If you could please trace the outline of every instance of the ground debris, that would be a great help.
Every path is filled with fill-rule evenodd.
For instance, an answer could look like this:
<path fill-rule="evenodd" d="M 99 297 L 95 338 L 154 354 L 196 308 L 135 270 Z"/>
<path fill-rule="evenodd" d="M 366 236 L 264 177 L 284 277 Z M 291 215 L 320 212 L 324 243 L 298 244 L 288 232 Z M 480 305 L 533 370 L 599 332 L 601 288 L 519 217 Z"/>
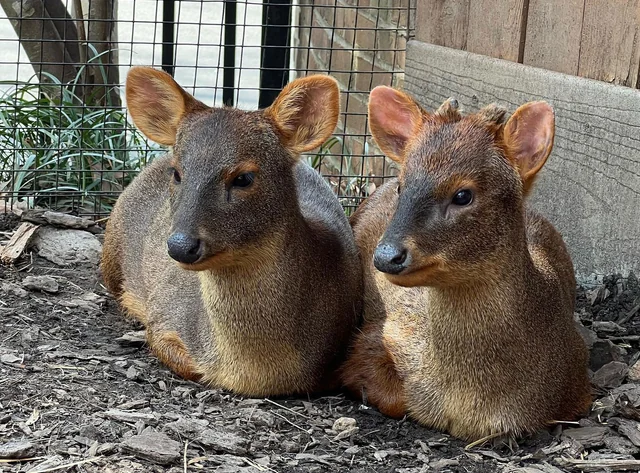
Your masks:
<path fill-rule="evenodd" d="M 627 374 L 629 368 L 626 363 L 618 361 L 612 361 L 603 366 L 597 371 L 594 374 L 591 381 L 596 386 L 602 389 L 619 387 Z"/>
<path fill-rule="evenodd" d="M 585 448 L 593 448 L 603 446 L 605 438 L 609 435 L 610 431 L 609 427 L 585 427 L 568 429 L 563 432 L 563 435 L 580 443 Z"/>
<path fill-rule="evenodd" d="M 375 409 L 338 392 L 310 398 L 299 396 L 270 399 L 250 399 L 180 379 L 160 363 L 146 348 L 143 327 L 131 318 L 124 317 L 112 297 L 107 297 L 95 264 L 76 263 L 71 266 L 54 266 L 34 252 L 27 268 L 0 267 L 0 369 L 0 438 L 2 442 L 23 441 L 33 444 L 35 459 L 0 463 L 0 470 L 16 473 L 49 465 L 57 471 L 96 473 L 183 473 L 186 462 L 187 471 L 311 473 L 383 472 L 426 473 L 438 471 L 445 473 L 552 473 L 579 471 L 577 467 L 555 464 L 555 457 L 595 462 L 624 462 L 639 454 L 640 444 L 640 385 L 631 368 L 622 386 L 597 391 L 593 412 L 578 425 L 564 424 L 509 445 L 497 442 L 490 448 L 464 450 L 466 443 L 439 432 L 429 430 L 408 419 L 400 421 L 383 416 Z M 603 282 L 611 295 L 591 305 L 579 287 L 576 312 L 594 346 L 591 360 L 594 373 L 612 360 L 633 367 L 640 358 L 640 339 L 628 338 L 640 336 L 640 317 L 625 318 L 640 302 L 638 282 L 630 277 L 623 285 L 619 276 Z M 147 433 L 149 427 L 171 441 L 171 460 L 164 465 L 126 449 L 123 445 Z M 37 291 L 21 293 L 25 276 L 52 276 L 59 284 L 59 293 Z M 613 321 L 626 330 L 622 332 L 613 325 L 595 323 Z M 572 429 L 582 432 L 583 438 L 571 433 Z M 72 464 L 98 457 L 81 465 Z M 598 434 L 607 431 L 602 442 Z"/>
<path fill-rule="evenodd" d="M 80 217 L 68 214 L 47 210 L 35 209 L 22 212 L 21 218 L 23 221 L 35 223 L 41 225 L 49 224 L 55 226 L 74 229 L 88 229 L 96 225 L 94 221 L 85 217 Z"/>
<path fill-rule="evenodd" d="M 109 409 L 103 413 L 104 416 L 110 419 L 123 422 L 135 423 L 139 421 L 142 421 L 148 424 L 151 423 L 155 424 L 157 421 L 156 417 L 152 413 L 135 412 L 131 412 L 118 409 Z"/>
<path fill-rule="evenodd" d="M 640 448 L 635 445 L 626 438 L 618 436 L 607 436 L 604 440 L 605 447 L 614 452 L 619 454 L 630 455 L 635 455 L 640 453 Z"/>
<path fill-rule="evenodd" d="M 17 459 L 26 458 L 32 455 L 35 449 L 33 444 L 31 442 L 22 440 L 24 441 L 12 441 L 0 444 L 0 459 Z"/>
<path fill-rule="evenodd" d="M 195 441 L 206 447 L 213 449 L 215 451 L 228 453 L 236 455 L 243 455 L 247 453 L 247 449 L 249 442 L 244 438 L 233 432 L 226 430 L 215 430 L 206 428 L 202 430 L 196 438 Z"/>
<path fill-rule="evenodd" d="M 635 471 L 640 470 L 640 460 L 633 459 L 623 460 L 608 459 L 596 460 L 586 460 L 567 458 L 560 457 L 554 461 L 560 466 L 573 469 L 584 472 L 620 471 Z"/>
<path fill-rule="evenodd" d="M 636 446 L 640 447 L 640 422 L 628 419 L 616 418 L 610 418 L 608 421 L 609 424 L 614 426 L 617 428 L 618 432 L 625 436 Z"/>
<path fill-rule="evenodd" d="M 176 441 L 171 439 L 164 433 L 158 432 L 151 427 L 148 427 L 139 434 L 125 440 L 121 443 L 121 447 L 126 451 L 131 453 L 140 458 L 146 459 L 158 464 L 165 465 L 169 464 L 179 459 L 181 455 L 181 444 Z"/>

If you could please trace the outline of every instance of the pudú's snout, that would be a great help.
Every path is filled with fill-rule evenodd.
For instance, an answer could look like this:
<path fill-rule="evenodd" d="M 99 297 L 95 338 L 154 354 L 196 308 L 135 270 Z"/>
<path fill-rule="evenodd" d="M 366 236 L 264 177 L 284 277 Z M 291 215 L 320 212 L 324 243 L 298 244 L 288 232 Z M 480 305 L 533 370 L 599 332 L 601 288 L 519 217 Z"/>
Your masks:
<path fill-rule="evenodd" d="M 410 256 L 405 246 L 400 242 L 393 242 L 384 240 L 379 243 L 374 252 L 374 265 L 379 271 L 390 274 L 398 274 L 405 270 L 410 265 Z"/>
<path fill-rule="evenodd" d="M 182 232 L 177 231 L 171 234 L 167 241 L 168 254 L 173 259 L 180 263 L 187 264 L 193 264 L 199 261 L 202 257 L 203 249 L 203 245 L 200 239 Z"/>

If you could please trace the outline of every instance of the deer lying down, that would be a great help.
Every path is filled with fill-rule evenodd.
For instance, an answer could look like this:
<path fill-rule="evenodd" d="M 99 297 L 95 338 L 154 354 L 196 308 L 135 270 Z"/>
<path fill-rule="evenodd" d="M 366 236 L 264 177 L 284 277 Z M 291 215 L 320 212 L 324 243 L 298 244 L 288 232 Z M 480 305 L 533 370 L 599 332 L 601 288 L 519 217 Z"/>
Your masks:
<path fill-rule="evenodd" d="M 250 396 L 281 395 L 330 389 L 338 383 L 336 371 L 343 358 L 360 311 L 362 274 L 352 232 L 337 198 L 318 173 L 300 161 L 300 153 L 319 147 L 333 132 L 339 115 L 339 93 L 336 81 L 328 76 L 313 76 L 296 80 L 286 86 L 272 106 L 263 111 L 245 112 L 230 108 L 211 108 L 193 98 L 166 73 L 138 66 L 129 72 L 126 87 L 127 107 L 137 127 L 149 138 L 173 149 L 144 170 L 121 195 L 112 213 L 105 238 L 102 268 L 105 284 L 118 299 L 123 309 L 144 324 L 152 353 L 180 376 Z"/>
<path fill-rule="evenodd" d="M 407 414 L 421 423 L 469 440 L 500 434 L 522 435 L 555 421 L 573 419 L 588 408 L 590 400 L 586 347 L 575 327 L 573 318 L 575 283 L 572 263 L 559 233 L 542 217 L 524 207 L 524 199 L 552 149 L 554 134 L 554 114 L 548 103 L 535 102 L 522 105 L 505 124 L 505 109 L 490 105 L 474 115 L 461 116 L 456 101 L 448 100 L 433 114 L 425 112 L 407 94 L 382 86 L 370 92 L 369 119 L 372 135 L 384 153 L 402 166 L 399 177 L 376 190 L 351 218 L 365 273 L 364 325 L 342 373 L 345 384 L 357 396 L 363 396 L 385 414 L 397 417 Z"/>

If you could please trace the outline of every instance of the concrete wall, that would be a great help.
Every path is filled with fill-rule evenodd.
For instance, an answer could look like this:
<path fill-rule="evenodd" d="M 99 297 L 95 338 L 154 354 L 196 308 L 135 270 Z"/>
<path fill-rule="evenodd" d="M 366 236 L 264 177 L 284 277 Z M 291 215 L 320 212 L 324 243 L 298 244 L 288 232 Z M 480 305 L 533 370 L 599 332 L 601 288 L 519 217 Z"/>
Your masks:
<path fill-rule="evenodd" d="M 449 48 L 411 41 L 408 45 L 405 69 L 405 89 L 415 97 L 428 109 L 432 110 L 449 97 L 456 97 L 466 112 L 472 112 L 489 103 L 496 102 L 514 111 L 519 105 L 532 100 L 546 100 L 554 107 L 556 114 L 556 134 L 554 150 L 542 171 L 529 203 L 552 221 L 563 235 L 572 255 L 577 275 L 583 281 L 595 274 L 640 272 L 640 90 L 558 73 Z"/>

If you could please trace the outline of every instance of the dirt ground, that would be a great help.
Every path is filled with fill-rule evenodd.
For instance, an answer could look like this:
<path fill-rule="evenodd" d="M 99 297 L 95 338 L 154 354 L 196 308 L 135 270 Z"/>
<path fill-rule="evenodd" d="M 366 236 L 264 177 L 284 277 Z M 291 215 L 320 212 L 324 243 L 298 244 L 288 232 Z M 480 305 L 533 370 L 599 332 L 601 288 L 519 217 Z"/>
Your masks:
<path fill-rule="evenodd" d="M 149 353 L 139 335 L 140 326 L 123 317 L 101 283 L 97 265 L 59 266 L 29 251 L 12 267 L 0 266 L 0 472 L 180 472 L 191 471 L 240 472 L 385 472 L 414 473 L 432 471 L 455 472 L 510 472 L 615 471 L 620 463 L 637 471 L 640 454 L 640 383 L 640 366 L 634 366 L 638 357 L 640 293 L 637 279 L 612 276 L 589 288 L 580 288 L 577 311 L 592 349 L 592 366 L 598 397 L 591 416 L 577 425 L 560 425 L 514 444 L 482 445 L 465 450 L 465 444 L 440 432 L 425 429 L 410 420 L 392 420 L 340 393 L 322 398 L 246 399 L 221 390 L 213 390 L 175 377 Z M 19 222 L 17 218 L 0 215 L 0 242 L 6 242 Z"/>

